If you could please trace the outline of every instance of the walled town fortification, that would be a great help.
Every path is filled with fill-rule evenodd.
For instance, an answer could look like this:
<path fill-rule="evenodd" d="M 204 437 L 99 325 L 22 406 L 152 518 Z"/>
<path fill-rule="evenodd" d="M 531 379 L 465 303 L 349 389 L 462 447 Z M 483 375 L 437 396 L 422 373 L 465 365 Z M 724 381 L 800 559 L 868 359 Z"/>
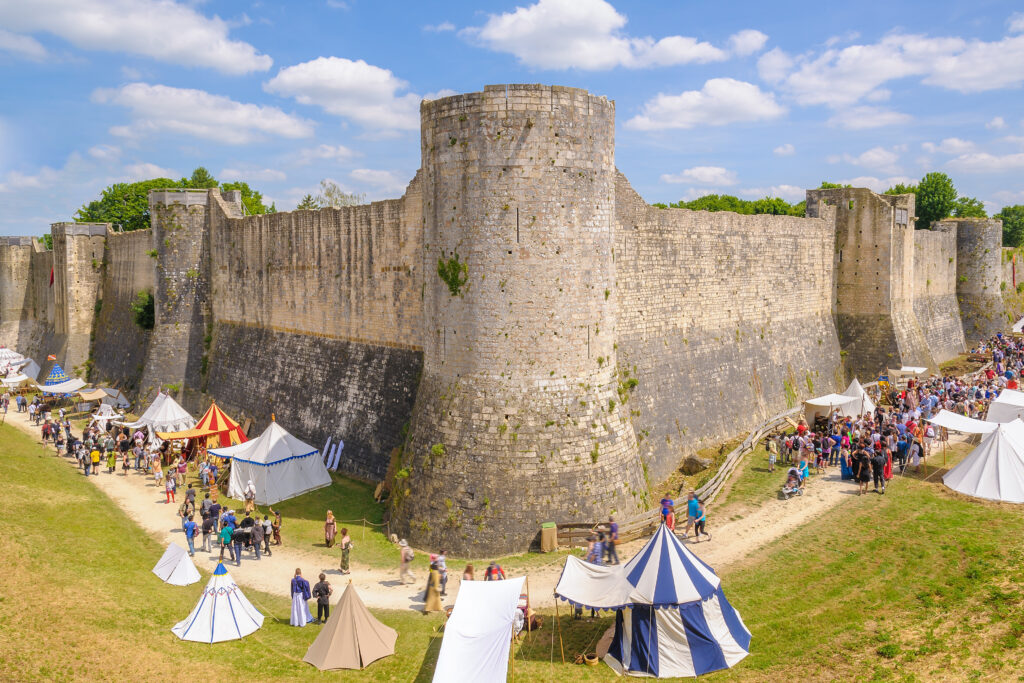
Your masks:
<path fill-rule="evenodd" d="M 120 234 L 103 225 L 61 223 L 52 226 L 53 251 L 32 238 L 0 238 L 0 342 L 41 360 L 54 353 L 68 371 L 119 386 L 145 403 L 160 386 L 171 386 L 194 413 L 214 400 L 257 433 L 274 414 L 298 436 L 314 444 L 344 439 L 341 469 L 353 476 L 392 484 L 392 528 L 415 543 L 475 555 L 524 549 L 544 521 L 591 521 L 613 512 L 625 516 L 650 506 L 649 490 L 699 447 L 724 439 L 810 396 L 840 389 L 852 375 L 868 382 L 888 367 L 923 365 L 933 368 L 1006 323 L 1002 291 L 1015 289 L 1015 265 L 1002 258 L 1000 221 L 952 219 L 915 231 L 914 195 L 886 196 L 857 188 L 807 191 L 807 218 L 652 208 L 637 195 L 614 163 L 614 102 L 575 88 L 505 84 L 422 104 L 421 168 L 402 198 L 352 207 L 246 217 L 238 193 L 169 190 L 150 193 L 151 230 Z M 155 296 L 155 327 L 146 331 L 136 326 L 130 306 L 141 290 Z"/>

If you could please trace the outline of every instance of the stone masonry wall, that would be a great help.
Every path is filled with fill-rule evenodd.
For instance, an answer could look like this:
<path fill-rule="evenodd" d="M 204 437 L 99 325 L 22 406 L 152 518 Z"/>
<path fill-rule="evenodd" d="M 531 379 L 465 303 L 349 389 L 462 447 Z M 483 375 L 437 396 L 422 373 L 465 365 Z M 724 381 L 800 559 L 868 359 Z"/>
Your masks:
<path fill-rule="evenodd" d="M 982 338 L 987 338 L 1007 327 L 1000 287 L 1002 280 L 1001 244 L 1002 240 L 1002 222 L 997 219 L 948 219 L 936 225 L 955 225 L 957 237 L 957 280 L 956 289 L 965 339 L 969 347 Z"/>
<path fill-rule="evenodd" d="M 578 89 L 527 85 L 509 85 L 423 103 L 421 137 L 424 220 L 424 370 L 394 501 L 392 528 L 423 547 L 447 547 L 453 551 L 478 557 L 528 545 L 545 521 L 595 520 L 616 511 L 626 516 L 639 510 L 647 494 L 632 426 L 617 394 L 614 192 L 614 103 Z M 439 259 L 465 271 L 445 283 L 437 273 Z"/>
<path fill-rule="evenodd" d="M 237 419 L 254 418 L 253 435 L 260 432 L 275 412 L 279 421 L 298 437 L 322 448 L 328 436 L 345 441 L 340 470 L 370 480 L 384 479 L 391 451 L 400 444 L 403 426 L 408 424 L 422 364 L 419 332 L 421 325 L 421 196 L 415 179 L 403 198 L 361 206 L 232 218 L 217 197 L 211 207 L 211 271 L 213 326 L 205 391 Z"/>
<path fill-rule="evenodd" d="M 17 350 L 23 341 L 21 337 L 23 324 L 29 321 L 29 316 L 32 312 L 32 301 L 33 291 L 31 275 L 31 264 L 34 240 L 30 237 L 0 237 L 0 344 Z"/>
<path fill-rule="evenodd" d="M 930 350 L 936 362 L 941 363 L 954 357 L 965 350 L 965 342 L 956 295 L 956 227 L 937 223 L 932 230 L 914 230 L 914 286 L 913 309 L 923 331 Z"/>
<path fill-rule="evenodd" d="M 132 397 L 138 391 L 144 368 L 151 332 L 140 328 L 135 322 L 131 306 L 140 291 L 154 292 L 156 282 L 156 261 L 149 253 L 154 247 L 153 231 L 149 229 L 123 233 L 110 233 L 107 238 L 101 294 L 102 304 L 96 322 L 96 334 L 93 352 L 94 364 L 91 379 L 119 387 Z"/>
<path fill-rule="evenodd" d="M 766 417 L 782 411 L 806 397 L 841 389 L 839 344 L 831 314 L 833 227 L 829 220 L 765 215 L 749 216 L 726 212 L 707 213 L 647 206 L 620 173 L 616 187 L 618 234 L 616 242 L 619 370 L 639 380 L 627 407 L 634 412 L 633 424 L 640 438 L 640 451 L 653 484 L 666 478 L 693 449 L 734 436 Z"/>
<path fill-rule="evenodd" d="M 55 333 L 64 339 L 64 345 L 57 354 L 67 375 L 87 376 L 96 311 L 102 277 L 105 241 L 108 229 L 108 224 L 78 223 L 59 223 L 52 226 L 54 269 L 53 293 L 55 312 Z"/>

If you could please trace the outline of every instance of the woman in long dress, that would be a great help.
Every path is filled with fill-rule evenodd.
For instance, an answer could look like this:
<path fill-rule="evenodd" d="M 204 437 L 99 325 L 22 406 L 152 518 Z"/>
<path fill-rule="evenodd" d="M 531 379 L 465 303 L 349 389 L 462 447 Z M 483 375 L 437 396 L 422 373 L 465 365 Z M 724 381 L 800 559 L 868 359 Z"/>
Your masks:
<path fill-rule="evenodd" d="M 326 546 L 329 548 L 333 547 L 337 529 L 336 521 L 332 511 L 328 510 L 326 514 L 326 519 L 324 527 Z"/>
<path fill-rule="evenodd" d="M 291 582 L 290 590 L 292 598 L 292 604 L 290 622 L 291 626 L 303 627 L 314 620 L 309 609 L 307 601 L 311 598 L 311 592 L 309 582 L 301 576 L 301 570 L 297 568 L 295 571 L 295 575 Z"/>
<path fill-rule="evenodd" d="M 349 535 L 347 528 L 342 528 L 341 533 L 342 537 L 340 541 L 341 555 L 340 569 L 343 574 L 349 574 L 350 572 L 349 566 L 350 554 L 353 544 Z"/>
<path fill-rule="evenodd" d="M 424 608 L 424 612 L 442 611 L 443 607 L 440 597 L 440 590 L 441 578 L 436 562 L 430 565 L 430 572 L 426 595 L 426 603 Z"/>

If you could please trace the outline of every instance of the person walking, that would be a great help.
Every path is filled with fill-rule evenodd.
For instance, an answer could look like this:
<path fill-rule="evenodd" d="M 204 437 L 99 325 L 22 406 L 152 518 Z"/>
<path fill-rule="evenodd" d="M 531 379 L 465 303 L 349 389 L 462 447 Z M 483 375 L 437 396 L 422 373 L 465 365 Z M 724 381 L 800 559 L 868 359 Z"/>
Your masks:
<path fill-rule="evenodd" d="M 333 593 L 333 589 L 327 581 L 325 573 L 319 573 L 319 582 L 312 587 L 311 595 L 317 599 L 317 610 L 318 608 L 316 623 L 326 624 L 330 616 L 330 597 Z"/>
<path fill-rule="evenodd" d="M 446 561 L 447 549 L 442 549 L 436 560 L 437 567 L 440 574 L 440 595 L 443 597 L 447 595 L 446 591 L 446 587 L 448 580 L 448 575 Z"/>
<path fill-rule="evenodd" d="M 350 553 L 353 547 L 353 545 L 347 528 L 342 528 L 340 541 L 341 555 L 340 570 L 343 575 L 346 575 L 350 573 L 349 563 L 350 559 Z"/>
<path fill-rule="evenodd" d="M 234 549 L 236 566 L 240 566 L 243 547 L 248 538 L 248 533 L 240 527 L 234 528 L 231 534 L 231 541 Z"/>
<path fill-rule="evenodd" d="M 430 564 L 430 568 L 427 587 L 425 595 L 425 601 L 424 612 L 427 613 L 444 610 L 440 597 L 441 579 L 441 575 L 436 562 Z"/>
<path fill-rule="evenodd" d="M 706 511 L 703 503 L 698 499 L 698 503 L 697 516 L 695 521 L 694 530 L 695 542 L 699 542 L 701 534 L 702 535 L 706 536 L 709 542 L 711 539 L 711 535 L 706 530 Z"/>
<path fill-rule="evenodd" d="M 303 627 L 312 622 L 313 618 L 310 612 L 307 602 L 311 597 L 311 593 L 310 586 L 307 580 L 302 577 L 300 568 L 296 568 L 294 577 L 291 582 L 290 589 L 290 594 L 292 597 L 292 604 L 290 622 L 291 626 Z"/>
<path fill-rule="evenodd" d="M 485 572 L 484 581 L 506 580 L 506 577 L 505 573 L 501 567 L 496 561 L 491 561 Z"/>
<path fill-rule="evenodd" d="M 272 530 L 275 547 L 282 545 L 281 534 L 282 520 L 280 511 L 276 511 L 272 508 L 270 508 L 270 512 L 274 515 L 274 519 L 272 522 Z"/>
<path fill-rule="evenodd" d="M 255 504 L 256 488 L 252 480 L 248 480 L 247 485 L 243 493 L 245 502 L 244 512 L 250 513 L 255 510 Z"/>
<path fill-rule="evenodd" d="M 165 503 L 175 502 L 176 481 L 174 475 L 169 471 L 165 484 L 165 488 L 166 498 Z"/>
<path fill-rule="evenodd" d="M 609 525 L 605 548 L 608 564 L 619 565 L 619 560 L 616 548 L 619 536 L 618 529 L 618 525 L 610 515 L 608 519 Z"/>
<path fill-rule="evenodd" d="M 872 472 L 875 492 L 884 495 L 886 488 L 886 480 L 884 474 L 886 459 L 885 455 L 877 449 L 871 457 Z M 881 490 L 878 489 L 881 484 Z"/>
<path fill-rule="evenodd" d="M 205 552 L 212 552 L 212 539 L 215 538 L 215 533 L 216 519 L 208 513 L 202 518 L 203 550 Z"/>
<path fill-rule="evenodd" d="M 251 527 L 250 538 L 252 547 L 255 552 L 255 556 L 257 560 L 261 560 L 261 546 L 265 542 L 264 527 L 261 521 L 256 520 L 256 523 Z"/>
<path fill-rule="evenodd" d="M 328 510 L 326 514 L 326 520 L 324 525 L 325 543 L 327 548 L 333 547 L 337 530 L 336 520 L 332 511 Z"/>
<path fill-rule="evenodd" d="M 414 553 L 404 538 L 399 541 L 400 553 L 400 579 L 403 585 L 407 583 L 415 583 L 415 577 L 412 571 L 411 566 L 414 557 Z M 408 576 L 409 582 L 405 581 Z"/>
<path fill-rule="evenodd" d="M 194 545 L 194 541 L 197 529 L 197 525 L 193 519 L 193 515 L 190 514 L 184 524 L 184 530 L 189 552 L 189 557 L 194 556 L 195 552 Z"/>
<path fill-rule="evenodd" d="M 234 562 L 234 552 L 231 545 L 233 529 L 230 525 L 224 524 L 220 530 L 218 537 L 220 541 L 220 548 L 221 546 L 219 561 L 223 563 L 225 551 L 226 549 L 228 551 L 230 560 Z"/>
<path fill-rule="evenodd" d="M 267 556 L 271 556 L 270 543 L 273 531 L 271 522 L 268 517 L 265 515 L 262 522 L 264 533 L 264 552 Z"/>

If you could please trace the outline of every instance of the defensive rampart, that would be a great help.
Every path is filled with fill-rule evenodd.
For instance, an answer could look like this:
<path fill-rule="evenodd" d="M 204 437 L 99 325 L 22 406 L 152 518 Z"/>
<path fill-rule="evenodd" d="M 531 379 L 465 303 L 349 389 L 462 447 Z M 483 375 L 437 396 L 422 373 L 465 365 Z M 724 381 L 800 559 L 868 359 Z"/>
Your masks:
<path fill-rule="evenodd" d="M 954 357 L 965 350 L 964 332 L 960 320 L 960 310 L 956 295 L 957 251 L 957 231 L 955 226 L 944 223 L 935 225 L 931 230 L 914 230 L 913 294 L 913 309 L 935 362 L 941 363 Z"/>

